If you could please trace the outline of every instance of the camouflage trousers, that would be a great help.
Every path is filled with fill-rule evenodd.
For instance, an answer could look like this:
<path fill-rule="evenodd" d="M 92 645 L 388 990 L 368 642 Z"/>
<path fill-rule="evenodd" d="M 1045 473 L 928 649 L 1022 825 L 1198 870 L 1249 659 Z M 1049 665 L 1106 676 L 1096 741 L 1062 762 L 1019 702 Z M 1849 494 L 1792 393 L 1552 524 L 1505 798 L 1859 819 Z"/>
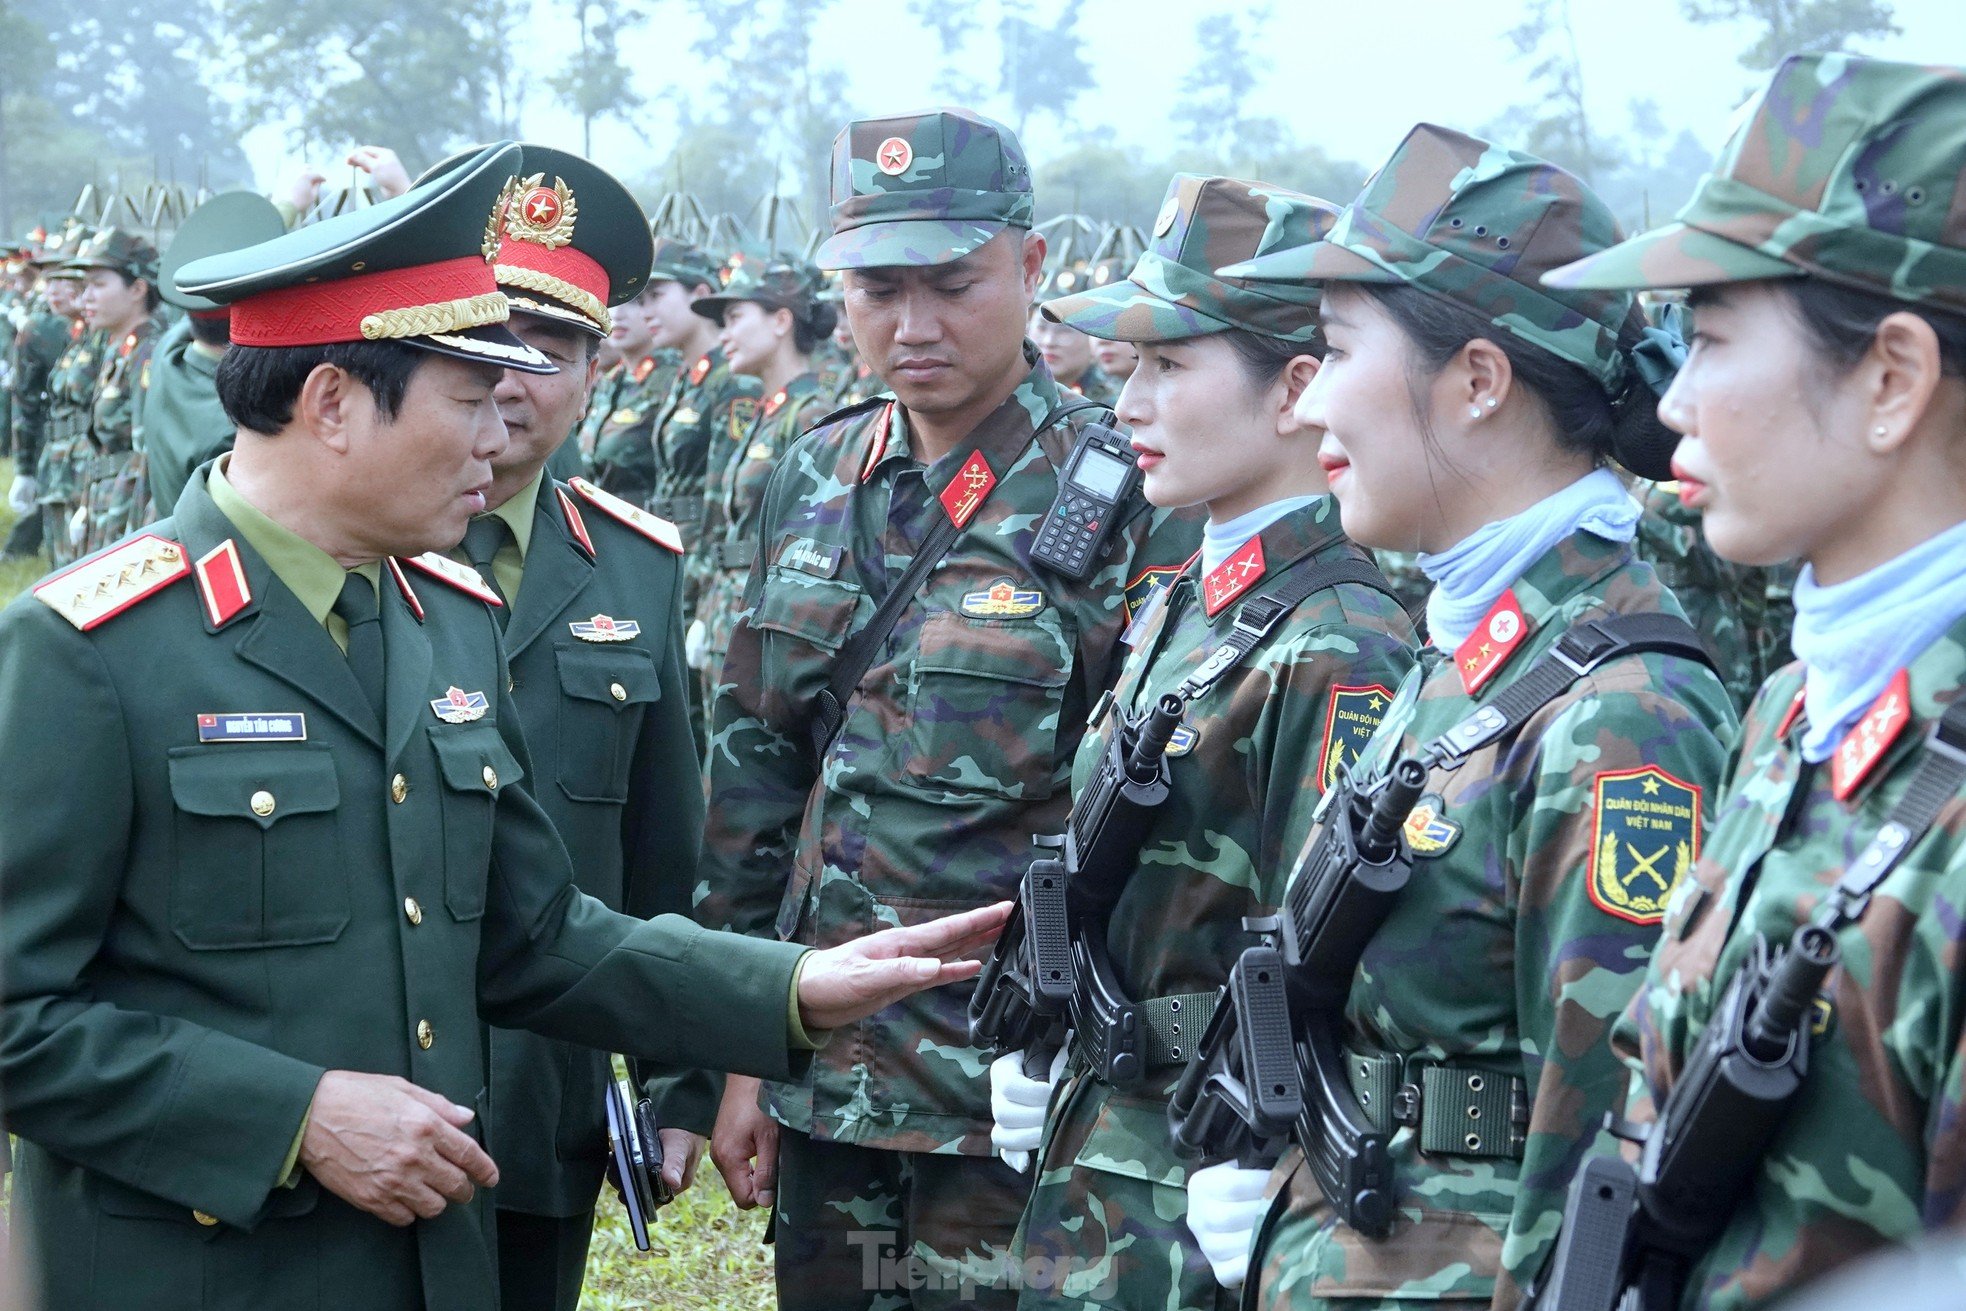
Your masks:
<path fill-rule="evenodd" d="M 1271 1186 L 1278 1189 L 1255 1239 L 1241 1305 L 1245 1311 L 1423 1311 L 1487 1311 L 1491 1303 L 1485 1300 L 1432 1298 L 1424 1287 L 1401 1288 L 1397 1297 L 1317 1295 L 1313 1291 L 1313 1273 L 1305 1261 L 1312 1239 L 1326 1227 L 1339 1223 L 1296 1147 L 1289 1150 L 1272 1177 Z"/>
<path fill-rule="evenodd" d="M 43 522 L 43 545 L 53 568 L 59 569 L 75 562 L 80 556 L 80 547 L 71 540 L 71 522 L 77 509 L 77 503 L 72 501 L 43 499 L 39 506 Z"/>
<path fill-rule="evenodd" d="M 1125 1308 L 1129 1311 L 1232 1311 L 1237 1296 L 1219 1285 L 1187 1226 L 1186 1168 L 1172 1152 L 1164 1098 L 1123 1094 L 1082 1073 L 1062 1086 L 1048 1115 L 1035 1186 L 1019 1226 L 1015 1254 L 1027 1276 L 1019 1299 L 1019 1311 L 1088 1311 L 1093 1308 Z"/>
<path fill-rule="evenodd" d="M 1011 1237 L 1028 1189 L 1027 1181 L 995 1157 L 900 1152 L 818 1140 L 782 1127 L 779 1136 L 778 1188 L 773 1221 L 777 1289 L 781 1311 L 938 1311 L 943 1308 L 1007 1309 L 1015 1305 L 1015 1274 L 1008 1263 Z"/>

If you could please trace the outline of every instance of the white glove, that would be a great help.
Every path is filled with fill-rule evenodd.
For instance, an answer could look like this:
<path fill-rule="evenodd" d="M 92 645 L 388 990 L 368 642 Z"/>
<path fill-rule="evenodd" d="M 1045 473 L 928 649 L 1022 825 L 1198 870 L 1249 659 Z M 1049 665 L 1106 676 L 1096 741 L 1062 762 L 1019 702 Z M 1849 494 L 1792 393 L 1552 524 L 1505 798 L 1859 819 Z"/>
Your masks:
<path fill-rule="evenodd" d="M 1270 1172 L 1263 1169 L 1247 1169 L 1228 1162 L 1194 1171 L 1189 1175 L 1187 1223 L 1218 1282 L 1226 1289 L 1239 1288 L 1245 1280 L 1253 1238 L 1268 1207 L 1265 1191 Z"/>
<path fill-rule="evenodd" d="M 72 515 L 68 527 L 70 544 L 79 548 L 86 540 L 89 518 L 87 506 L 78 506 Z"/>
<path fill-rule="evenodd" d="M 9 508 L 16 516 L 25 516 L 34 510 L 39 492 L 38 481 L 31 475 L 23 473 L 16 475 L 9 492 L 8 501 Z"/>
<path fill-rule="evenodd" d="M 685 638 L 685 658 L 687 666 L 692 669 L 702 670 L 708 667 L 708 638 L 707 629 L 702 620 L 696 619 L 691 622 L 686 631 Z"/>
<path fill-rule="evenodd" d="M 993 1123 L 991 1139 L 1007 1164 L 1021 1172 L 1029 1168 L 1032 1153 L 1040 1146 L 1046 1113 L 1053 1087 L 1060 1077 L 1069 1043 L 1055 1055 L 1044 1080 L 1026 1077 L 1022 1067 L 1023 1051 L 1010 1053 L 993 1061 L 990 1070 Z"/>

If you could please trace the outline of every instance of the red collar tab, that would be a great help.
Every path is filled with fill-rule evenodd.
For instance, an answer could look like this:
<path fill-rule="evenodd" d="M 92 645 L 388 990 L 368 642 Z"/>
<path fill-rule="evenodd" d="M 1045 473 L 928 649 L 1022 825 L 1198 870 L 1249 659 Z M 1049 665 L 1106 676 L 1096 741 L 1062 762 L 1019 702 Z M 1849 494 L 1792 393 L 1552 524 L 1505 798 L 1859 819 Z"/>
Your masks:
<path fill-rule="evenodd" d="M 774 414 L 785 402 L 787 398 L 787 391 L 781 388 L 768 400 L 763 408 L 763 415 L 768 418 Z"/>
<path fill-rule="evenodd" d="M 563 489 L 556 487 L 554 491 L 559 503 L 567 529 L 590 559 L 595 557 L 596 553 L 589 533 L 577 508 L 572 500 Z"/>
<path fill-rule="evenodd" d="M 1776 730 L 1776 740 L 1785 740 L 1801 717 L 1805 707 L 1806 695 L 1804 689 L 1798 689 L 1794 697 L 1782 718 Z"/>
<path fill-rule="evenodd" d="M 1457 648 L 1454 659 L 1465 690 L 1471 696 L 1488 682 L 1504 665 L 1529 634 L 1531 627 L 1511 589 L 1504 593 L 1476 627 L 1472 635 Z"/>
<path fill-rule="evenodd" d="M 710 356 L 706 354 L 698 359 L 691 369 L 690 376 L 690 382 L 692 386 L 700 386 L 712 368 L 712 361 Z"/>
<path fill-rule="evenodd" d="M 1864 715 L 1845 735 L 1832 755 L 1832 790 L 1837 801 L 1847 800 L 1865 780 L 1912 719 L 1908 672 L 1900 668 L 1885 690 Z"/>
<path fill-rule="evenodd" d="M 398 560 L 393 557 L 386 557 L 384 562 L 388 568 L 403 598 L 420 624 L 424 621 L 425 611 L 406 574 Z"/>
<path fill-rule="evenodd" d="M 253 598 L 236 544 L 229 537 L 195 562 L 194 571 L 210 625 L 214 631 L 221 629 L 250 606 Z"/>
<path fill-rule="evenodd" d="M 387 330 L 390 325 L 379 317 L 394 311 L 466 301 L 479 296 L 501 295 L 490 265 L 476 254 L 429 264 L 283 287 L 241 299 L 233 305 L 231 339 L 234 344 L 259 347 L 277 347 L 330 344 L 418 334 Z"/>
<path fill-rule="evenodd" d="M 632 377 L 637 384 L 646 380 L 656 367 L 657 361 L 653 356 L 645 356 L 635 367 Z"/>
<path fill-rule="evenodd" d="M 1266 563 L 1260 537 L 1253 537 L 1202 580 L 1205 614 L 1211 619 L 1263 578 L 1266 571 Z"/>
<path fill-rule="evenodd" d="M 872 427 L 869 445 L 857 481 L 863 484 L 868 482 L 885 453 L 894 411 L 895 402 L 890 402 L 883 406 L 879 416 Z"/>
<path fill-rule="evenodd" d="M 941 503 L 952 522 L 959 528 L 965 527 L 981 506 L 996 484 L 996 476 L 980 451 L 973 451 L 969 458 L 940 495 Z"/>

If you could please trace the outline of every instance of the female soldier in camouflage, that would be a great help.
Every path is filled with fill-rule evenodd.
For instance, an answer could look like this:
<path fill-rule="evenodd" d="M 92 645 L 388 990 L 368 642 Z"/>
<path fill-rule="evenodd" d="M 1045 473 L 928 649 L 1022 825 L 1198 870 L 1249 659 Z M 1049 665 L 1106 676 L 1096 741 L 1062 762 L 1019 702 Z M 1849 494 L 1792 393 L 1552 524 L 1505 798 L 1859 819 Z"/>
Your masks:
<path fill-rule="evenodd" d="M 782 452 L 828 409 L 812 357 L 837 325 L 836 305 L 820 299 L 821 273 L 811 266 L 776 258 L 763 264 L 751 260 L 737 266 L 731 280 L 718 294 L 697 299 L 691 309 L 721 325 L 720 345 L 732 373 L 757 378 L 766 398 L 745 431 L 729 446 L 726 466 L 711 469 L 706 480 L 703 546 L 708 574 L 687 642 L 690 660 L 703 682 L 705 705 L 713 701 L 732 625 L 742 605 L 744 585 L 758 549 L 756 517 L 767 481 Z"/>
<path fill-rule="evenodd" d="M 80 304 L 82 272 L 65 264 L 47 275 L 50 281 L 60 280 L 70 285 L 74 319 L 69 343 L 49 372 L 47 383 L 46 431 L 36 462 L 37 497 L 43 519 L 43 545 L 56 569 L 71 563 L 81 554 L 70 527 L 81 500 L 85 463 L 88 457 L 88 431 L 91 405 L 104 352 L 104 335 L 90 327 Z"/>
<path fill-rule="evenodd" d="M 107 343 L 90 403 L 88 454 L 81 462 L 84 473 L 81 501 L 87 518 L 81 549 L 88 553 L 103 548 L 137 527 L 149 500 L 143 472 L 143 457 L 133 444 L 135 406 L 159 325 L 154 317 L 162 300 L 156 286 L 158 253 L 148 241 L 115 227 L 100 231 L 80 248 L 70 265 L 83 271 L 85 283 L 81 301 L 85 318 Z"/>
<path fill-rule="evenodd" d="M 1770 679 L 1749 710 L 1740 753 L 1700 862 L 1668 906 L 1660 948 L 1615 1040 L 1637 1072 L 1633 1118 L 1649 1122 L 1713 1020 L 1719 999 L 1762 941 L 1775 948 L 1838 901 L 1831 891 L 1870 849 L 1901 852 L 1867 905 L 1831 922 L 1841 961 L 1823 984 L 1803 1083 L 1716 1242 L 1695 1259 L 1681 1305 L 1727 1311 L 1761 1306 L 1835 1266 L 1934 1229 L 1957 1230 L 1966 1212 L 1966 812 L 1957 767 L 1913 788 L 1913 776 L 1945 754 L 1926 741 L 1966 679 L 1966 189 L 1966 70 L 1812 54 L 1782 64 L 1677 222 L 1550 276 L 1563 287 L 1692 287 L 1693 350 L 1659 412 L 1683 437 L 1674 459 L 1683 497 L 1700 509 L 1714 551 L 1745 566 L 1799 560 L 1793 664 Z M 1935 809 L 1925 825 L 1898 810 L 1913 791 Z"/>
<path fill-rule="evenodd" d="M 1259 1307 L 1514 1307 L 1553 1239 L 1568 1179 L 1622 1099 L 1623 1072 L 1607 1041 L 1610 1024 L 1638 984 L 1670 887 L 1698 850 L 1704 801 L 1720 778 L 1736 721 L 1726 694 L 1682 622 L 1686 654 L 1625 653 L 1565 678 L 1555 696 L 1450 767 L 1434 764 L 1404 833 L 1413 878 L 1364 952 L 1342 1015 L 1343 1070 L 1366 1113 L 1390 1139 L 1393 1205 L 1390 1233 L 1371 1239 L 1335 1215 L 1296 1152 L 1285 1158 L 1251 1258 Z M 1321 244 L 1226 271 L 1324 282 L 1321 320 L 1330 352 L 1299 413 L 1325 432 L 1321 455 L 1348 532 L 1366 547 L 1414 546 L 1434 587 L 1426 606 L 1431 636 L 1352 777 L 1376 789 L 1399 757 L 1419 753 L 1521 684 L 1575 624 L 1682 612 L 1630 545 L 1640 510 L 1608 463 L 1663 478 L 1672 442 L 1631 362 L 1646 323 L 1631 295 L 1543 291 L 1538 275 L 1619 239 L 1610 212 L 1577 178 L 1543 161 L 1425 123 L 1415 127 Z M 1195 1223 L 1209 1228 L 1240 1206 L 1261 1211 L 1262 1180 L 1230 1166 Z"/>
<path fill-rule="evenodd" d="M 1315 290 L 1218 279 L 1215 267 L 1322 236 L 1336 211 L 1321 201 L 1263 184 L 1182 174 L 1172 184 L 1154 241 L 1128 278 L 1043 304 L 1045 316 L 1090 335 L 1136 341 L 1143 360 L 1118 400 L 1153 504 L 1207 509 L 1203 549 L 1136 618 L 1114 701 L 1076 755 L 1074 787 L 1084 790 L 1121 719 L 1141 716 L 1178 689 L 1189 701 L 1169 753 L 1170 799 L 1154 813 L 1133 874 L 1105 923 L 1089 926 L 1123 990 L 1159 1019 L 1140 1082 L 1107 1080 L 1090 1053 L 1102 1045 L 1088 1033 L 1045 1080 L 1024 1077 L 1020 1052 L 992 1065 L 994 1138 L 1000 1149 L 1041 1151 L 1035 1188 L 1019 1228 L 1023 1308 L 1213 1309 L 1233 1302 L 1185 1227 L 1187 1169 L 1171 1144 L 1166 1100 L 1237 954 L 1255 942 L 1243 919 L 1274 912 L 1281 899 L 1283 857 L 1304 835 L 1285 826 L 1306 779 L 1314 790 L 1365 742 L 1412 659 L 1413 629 L 1361 550 L 1345 537 L 1316 459 L 1318 435 L 1292 417 L 1295 402 L 1319 366 Z M 1272 601 L 1290 606 L 1248 654 L 1201 689 L 1188 683 L 1224 642 Z M 1334 577 L 1332 566 L 1349 564 L 1353 579 Z"/>

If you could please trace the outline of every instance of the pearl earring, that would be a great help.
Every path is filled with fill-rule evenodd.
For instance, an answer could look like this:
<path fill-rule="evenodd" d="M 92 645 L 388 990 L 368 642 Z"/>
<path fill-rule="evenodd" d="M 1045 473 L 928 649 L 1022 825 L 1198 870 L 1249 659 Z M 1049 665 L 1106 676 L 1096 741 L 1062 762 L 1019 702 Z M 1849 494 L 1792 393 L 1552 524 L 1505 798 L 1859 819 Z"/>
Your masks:
<path fill-rule="evenodd" d="M 1485 405 L 1488 409 L 1492 410 L 1496 408 L 1498 404 L 1498 399 L 1490 397 L 1485 400 Z"/>
<path fill-rule="evenodd" d="M 1470 418 L 1479 419 L 1482 415 L 1482 411 L 1480 407 L 1471 405 L 1469 412 Z"/>
<path fill-rule="evenodd" d="M 1873 430 L 1874 436 L 1881 438 L 1887 436 L 1887 428 L 1883 425 L 1878 425 Z"/>

